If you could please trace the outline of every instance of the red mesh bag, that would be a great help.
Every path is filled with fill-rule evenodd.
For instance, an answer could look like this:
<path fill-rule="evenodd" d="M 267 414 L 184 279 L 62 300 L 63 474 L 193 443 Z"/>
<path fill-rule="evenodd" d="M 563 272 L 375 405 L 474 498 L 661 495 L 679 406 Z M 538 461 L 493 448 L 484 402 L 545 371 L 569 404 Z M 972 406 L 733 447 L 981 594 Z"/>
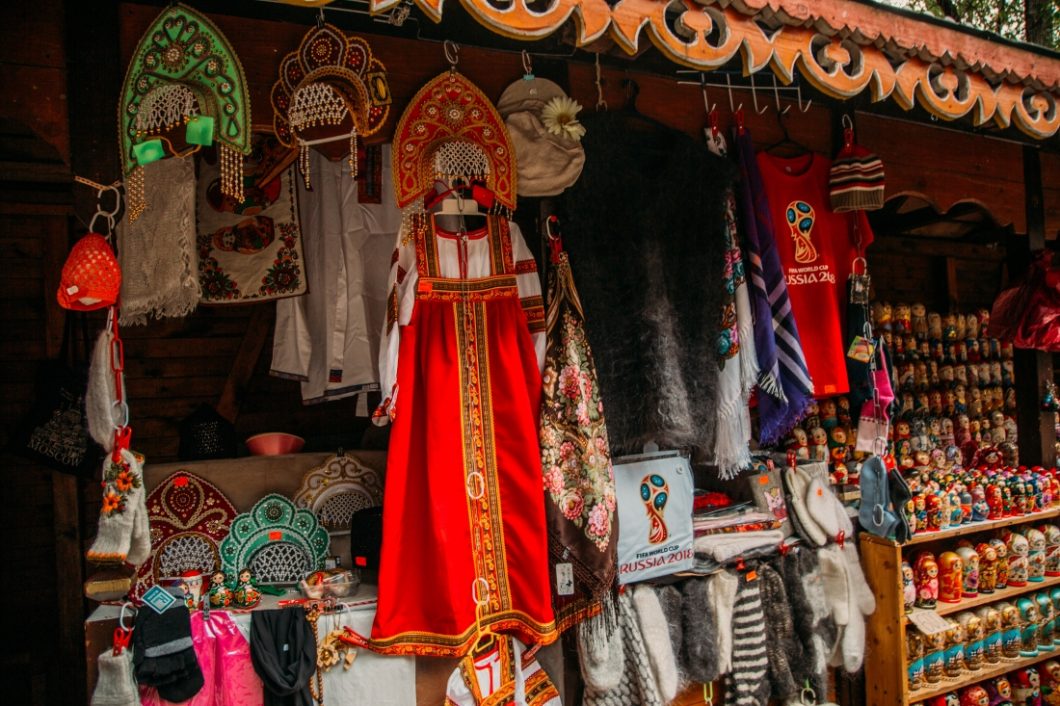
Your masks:
<path fill-rule="evenodd" d="M 1011 343 L 1018 348 L 1060 352 L 1060 269 L 1053 265 L 1051 251 L 1042 251 L 1034 259 L 1026 276 L 1014 286 L 1001 292 L 993 304 L 989 326 L 989 335 Z"/>
<path fill-rule="evenodd" d="M 79 240 L 72 249 L 63 267 L 57 297 L 59 303 L 62 307 L 73 310 L 86 311 L 104 308 L 116 303 L 121 285 L 121 271 L 112 248 L 103 236 L 96 233 L 89 233 Z"/>

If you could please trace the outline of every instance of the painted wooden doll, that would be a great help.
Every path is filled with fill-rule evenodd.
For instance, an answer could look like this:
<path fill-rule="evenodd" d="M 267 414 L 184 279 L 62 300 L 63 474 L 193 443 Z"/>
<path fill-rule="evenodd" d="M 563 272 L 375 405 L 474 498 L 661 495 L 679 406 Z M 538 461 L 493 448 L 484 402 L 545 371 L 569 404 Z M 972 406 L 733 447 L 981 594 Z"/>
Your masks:
<path fill-rule="evenodd" d="M 1039 530 L 1032 528 L 1025 531 L 1025 535 L 1027 539 L 1029 549 L 1028 556 L 1028 581 L 1033 582 L 1040 582 L 1044 581 L 1046 565 L 1046 536 Z"/>
<path fill-rule="evenodd" d="M 962 626 L 965 639 L 965 662 L 967 669 L 974 671 L 982 669 L 985 659 L 985 636 L 982 622 L 978 615 L 968 610 L 957 615 L 957 620 Z"/>
<path fill-rule="evenodd" d="M 262 595 L 260 591 L 253 582 L 250 569 L 244 568 L 239 572 L 238 583 L 233 595 L 234 602 L 238 607 L 247 609 L 255 607 L 260 601 Z"/>
<path fill-rule="evenodd" d="M 974 685 L 960 690 L 960 706 L 989 706 L 989 697 L 985 688 L 979 685 Z"/>
<path fill-rule="evenodd" d="M 912 612 L 915 604 L 917 595 L 913 567 L 907 562 L 903 561 L 901 567 L 901 571 L 903 587 L 903 599 L 904 609 L 906 613 Z"/>
<path fill-rule="evenodd" d="M 1002 636 L 1002 656 L 1010 659 L 1019 657 L 1022 646 L 1022 626 L 1019 609 L 1013 604 L 1008 602 L 1002 602 L 995 605 L 1001 614 Z"/>
<path fill-rule="evenodd" d="M 1031 598 L 1025 596 L 1018 599 L 1016 603 L 1022 625 L 1021 634 L 1021 646 L 1019 654 L 1022 657 L 1035 657 L 1038 653 L 1038 640 L 1040 632 L 1040 615 L 1036 601 Z"/>
<path fill-rule="evenodd" d="M 977 597 L 979 593 L 980 573 L 980 558 L 977 552 L 971 546 L 959 546 L 956 551 L 962 562 L 962 597 L 968 598 Z"/>
<path fill-rule="evenodd" d="M 1008 534 L 1007 542 L 1009 555 L 1008 564 L 1008 585 L 1020 587 L 1024 586 L 1028 583 L 1029 562 L 1028 558 L 1029 546 L 1026 536 L 1014 531 Z"/>
<path fill-rule="evenodd" d="M 913 627 L 906 632 L 907 656 L 907 674 L 910 691 L 921 688 L 926 684 L 924 660 L 925 643 L 923 635 Z"/>
<path fill-rule="evenodd" d="M 222 571 L 215 571 L 211 576 L 211 583 L 208 595 L 208 601 L 211 608 L 216 609 L 226 608 L 230 606 L 232 602 L 232 592 L 225 583 L 226 577 Z"/>
<path fill-rule="evenodd" d="M 916 590 L 916 608 L 935 608 L 938 599 L 939 587 L 939 568 L 934 556 L 929 552 L 921 552 L 918 556 L 914 567 Z"/>
<path fill-rule="evenodd" d="M 997 554 L 994 548 L 986 542 L 981 542 L 975 546 L 976 553 L 979 557 L 979 576 L 978 589 L 980 593 L 989 594 L 995 591 L 997 575 Z"/>
<path fill-rule="evenodd" d="M 1038 647 L 1040 652 L 1045 652 L 1052 651 L 1057 648 L 1054 643 L 1055 634 L 1056 616 L 1051 598 L 1047 592 L 1040 592 L 1033 597 L 1037 604 L 1040 617 L 1040 626 Z"/>
<path fill-rule="evenodd" d="M 959 677 L 967 667 L 965 661 L 965 635 L 964 630 L 960 623 L 953 619 L 949 619 L 949 628 L 945 631 L 946 639 L 944 670 L 945 676 L 951 678 Z"/>
<path fill-rule="evenodd" d="M 985 663 L 994 664 L 1000 662 L 1002 654 L 1001 614 L 997 609 L 991 606 L 983 606 L 976 611 L 976 615 L 979 617 L 983 632 L 983 654 Z"/>
<path fill-rule="evenodd" d="M 963 582 L 963 563 L 960 556 L 956 552 L 946 551 L 939 555 L 938 560 L 939 585 L 938 600 L 947 603 L 955 603 L 960 602 Z"/>

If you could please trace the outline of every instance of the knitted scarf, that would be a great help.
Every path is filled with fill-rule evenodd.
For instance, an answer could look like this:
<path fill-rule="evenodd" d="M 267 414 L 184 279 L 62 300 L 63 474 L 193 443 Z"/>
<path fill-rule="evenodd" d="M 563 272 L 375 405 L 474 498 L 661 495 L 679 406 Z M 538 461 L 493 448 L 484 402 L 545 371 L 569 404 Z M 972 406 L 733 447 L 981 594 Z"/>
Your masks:
<path fill-rule="evenodd" d="M 732 670 L 730 675 L 734 706 L 767 706 L 770 689 L 768 678 L 769 662 L 767 653 L 765 620 L 761 590 L 761 580 L 749 573 L 740 576 L 740 582 L 733 611 L 732 628 L 733 637 Z"/>
<path fill-rule="evenodd" d="M 606 604 L 608 614 L 614 615 L 611 593 L 617 573 L 617 526 L 616 495 L 606 426 L 592 353 L 584 329 L 584 314 L 574 284 L 566 252 L 555 251 L 549 275 L 546 348 L 539 434 L 546 499 L 546 510 L 554 605 L 558 630 L 564 630 L 599 611 Z M 557 585 L 558 567 L 569 564 L 574 584 L 561 592 Z"/>
<path fill-rule="evenodd" d="M 580 179 L 559 198 L 567 248 L 586 315 L 586 332 L 595 356 L 602 399 L 607 411 L 608 436 L 613 454 L 639 453 L 645 441 L 654 440 L 663 448 L 690 446 L 712 451 L 717 414 L 717 328 L 723 288 L 722 280 L 725 246 L 724 196 L 733 178 L 730 164 L 687 135 L 627 111 L 603 111 L 584 118 L 586 165 Z"/>
<path fill-rule="evenodd" d="M 250 645 L 253 665 L 264 686 L 264 706 L 315 706 L 309 688 L 310 681 L 316 669 L 317 654 L 316 641 L 313 629 L 307 621 L 304 609 L 296 606 L 279 610 L 253 611 L 252 616 Z"/>
<path fill-rule="evenodd" d="M 755 346 L 760 371 L 759 390 L 760 441 L 766 445 L 774 444 L 798 422 L 813 397 L 813 389 L 788 296 L 783 270 L 774 240 L 774 230 L 761 176 L 757 168 L 753 144 L 749 132 L 745 130 L 735 136 L 741 176 L 741 205 L 751 283 L 752 306 L 755 314 Z"/>

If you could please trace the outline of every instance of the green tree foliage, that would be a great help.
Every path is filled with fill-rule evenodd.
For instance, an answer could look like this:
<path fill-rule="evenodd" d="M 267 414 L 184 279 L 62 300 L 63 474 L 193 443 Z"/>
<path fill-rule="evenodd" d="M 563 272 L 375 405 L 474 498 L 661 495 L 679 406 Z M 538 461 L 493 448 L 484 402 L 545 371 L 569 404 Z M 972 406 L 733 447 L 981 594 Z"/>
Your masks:
<path fill-rule="evenodd" d="M 987 30 L 1012 39 L 1029 42 L 1060 50 L 1060 4 L 1055 0 L 887 0 L 892 4 L 941 17 L 947 17 L 960 24 Z"/>

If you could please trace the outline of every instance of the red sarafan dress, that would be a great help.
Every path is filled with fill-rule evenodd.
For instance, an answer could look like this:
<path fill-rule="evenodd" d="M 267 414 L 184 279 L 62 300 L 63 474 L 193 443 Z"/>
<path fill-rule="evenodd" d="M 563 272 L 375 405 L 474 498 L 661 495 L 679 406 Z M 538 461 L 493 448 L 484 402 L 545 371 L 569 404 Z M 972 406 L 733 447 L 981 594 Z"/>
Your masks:
<path fill-rule="evenodd" d="M 372 632 L 371 647 L 381 653 L 460 656 L 468 652 L 484 629 L 511 634 L 527 644 L 552 642 L 557 636 L 551 604 L 538 426 L 544 347 L 544 313 L 536 264 L 516 225 L 499 216 L 488 216 L 484 228 L 464 233 L 443 232 L 430 221 L 401 238 L 392 260 L 387 328 L 380 354 L 385 413 L 392 422 L 384 500 L 383 537 L 377 612 Z"/>

